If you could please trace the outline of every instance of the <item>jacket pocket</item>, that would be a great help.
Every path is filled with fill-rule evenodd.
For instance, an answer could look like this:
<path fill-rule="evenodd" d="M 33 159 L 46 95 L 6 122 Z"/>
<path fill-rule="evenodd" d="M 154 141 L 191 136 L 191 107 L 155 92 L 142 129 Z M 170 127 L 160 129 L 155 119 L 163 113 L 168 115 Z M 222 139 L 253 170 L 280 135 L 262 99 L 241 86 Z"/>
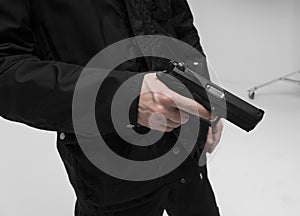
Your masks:
<path fill-rule="evenodd" d="M 71 178 L 73 177 L 76 179 L 81 181 L 86 187 L 90 187 L 92 188 L 96 185 L 113 185 L 121 183 L 123 180 L 113 177 L 105 173 L 94 165 L 85 155 L 82 150 L 76 138 L 75 134 L 66 134 L 65 140 L 58 139 L 57 144 L 67 152 L 68 157 L 72 162 L 68 164 L 72 164 L 74 172 Z M 65 161 L 64 155 L 61 154 L 62 160 Z"/>
<path fill-rule="evenodd" d="M 48 31 L 45 25 L 46 24 L 40 24 L 34 32 L 33 37 L 34 35 L 34 49 L 38 57 L 43 60 L 60 60 L 60 57 Z"/>

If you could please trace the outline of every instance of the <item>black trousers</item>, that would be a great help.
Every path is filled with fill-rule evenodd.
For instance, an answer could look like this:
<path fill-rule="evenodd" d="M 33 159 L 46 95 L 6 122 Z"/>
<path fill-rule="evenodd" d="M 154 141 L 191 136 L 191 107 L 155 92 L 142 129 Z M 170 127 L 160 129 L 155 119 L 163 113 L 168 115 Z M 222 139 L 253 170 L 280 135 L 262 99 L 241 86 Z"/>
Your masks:
<path fill-rule="evenodd" d="M 151 181 L 139 182 L 126 181 L 112 178 L 103 173 L 92 165 L 83 155 L 80 148 L 76 143 L 76 139 L 67 135 L 67 139 L 63 140 L 58 140 L 58 149 L 69 176 L 70 181 L 75 191 L 77 198 L 75 209 L 75 216 L 162 216 L 165 209 L 169 216 L 220 216 L 212 187 L 209 181 L 206 166 L 198 167 L 198 158 L 189 157 L 177 168 L 167 175 Z"/>
<path fill-rule="evenodd" d="M 199 175 L 199 178 L 186 182 L 180 180 L 166 185 L 153 192 L 133 201 L 115 206 L 110 206 L 104 210 L 99 210 L 95 205 L 91 208 L 87 209 L 88 204 L 83 201 L 77 200 L 75 214 L 77 216 L 90 216 L 94 215 L 103 216 L 162 216 L 165 209 L 169 216 L 220 216 L 219 212 L 211 186 L 206 176 L 203 176 L 203 180 Z"/>

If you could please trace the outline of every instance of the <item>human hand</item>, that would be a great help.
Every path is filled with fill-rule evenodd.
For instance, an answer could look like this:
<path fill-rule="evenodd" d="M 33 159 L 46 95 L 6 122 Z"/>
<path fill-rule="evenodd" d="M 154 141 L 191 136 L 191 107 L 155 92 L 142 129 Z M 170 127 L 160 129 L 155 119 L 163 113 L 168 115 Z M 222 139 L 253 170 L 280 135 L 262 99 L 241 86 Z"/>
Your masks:
<path fill-rule="evenodd" d="M 222 135 L 223 129 L 223 124 L 222 120 L 219 120 L 215 126 L 209 127 L 208 133 L 207 135 L 206 150 L 208 153 L 212 153 L 219 143 Z"/>
<path fill-rule="evenodd" d="M 200 104 L 191 99 L 182 96 L 175 92 L 171 90 L 159 80 L 157 78 L 155 73 L 150 73 L 145 75 L 142 86 L 139 103 L 138 110 L 138 124 L 156 130 L 164 132 L 169 132 L 183 124 L 187 123 L 189 119 L 190 114 L 198 116 L 205 119 L 210 120 L 211 116 L 210 112 L 208 111 Z"/>

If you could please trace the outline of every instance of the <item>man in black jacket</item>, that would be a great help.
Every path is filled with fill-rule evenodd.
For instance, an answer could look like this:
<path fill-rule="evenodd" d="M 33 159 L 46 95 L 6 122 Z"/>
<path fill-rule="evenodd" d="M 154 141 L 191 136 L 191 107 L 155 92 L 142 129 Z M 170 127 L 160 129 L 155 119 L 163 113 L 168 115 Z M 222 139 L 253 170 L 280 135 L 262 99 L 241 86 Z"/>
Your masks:
<path fill-rule="evenodd" d="M 121 180 L 108 175 L 95 167 L 82 152 L 75 135 L 72 117 L 72 100 L 76 83 L 84 67 L 92 57 L 108 46 L 129 37 L 145 35 L 164 35 L 178 39 L 192 46 L 204 55 L 197 32 L 193 24 L 193 18 L 186 0 L 100 0 L 96 1 L 64 0 L 0 0 L 0 115 L 6 119 L 23 123 L 36 128 L 58 132 L 57 147 L 77 196 L 75 216 L 113 215 L 128 216 L 139 215 L 160 216 L 165 208 L 171 216 L 188 215 L 203 215 L 212 216 L 219 215 L 213 192 L 208 179 L 206 166 L 198 167 L 198 159 L 205 143 L 211 153 L 221 138 L 222 122 L 218 124 L 214 134 L 209 126 L 202 125 L 195 153 L 189 157 L 177 168 L 168 174 L 156 179 L 138 182 Z M 164 85 L 157 80 L 153 72 L 163 70 L 158 58 L 135 58 L 124 63 L 110 74 L 110 78 L 104 82 L 96 102 L 97 121 L 105 122 L 99 128 L 109 144 L 122 156 L 145 160 L 160 156 L 172 147 L 175 139 L 171 132 L 187 122 L 192 111 L 181 112 L 174 106 L 169 106 L 173 101 L 163 93 L 166 91 L 178 99 L 174 102 L 184 104 L 194 104 L 198 111 L 197 115 L 209 119 L 211 114 L 201 106 L 166 89 Z M 130 147 L 118 136 L 111 123 L 109 112 L 113 95 L 123 82 L 137 73 L 149 71 L 134 88 L 143 93 L 133 105 L 131 111 L 133 125 L 140 125 L 139 133 L 143 133 L 149 129 L 165 131 L 166 135 L 155 147 L 149 146 L 144 148 Z M 162 113 L 167 119 L 166 123 L 158 121 L 150 125 L 149 119 L 153 113 Z M 197 56 L 190 61 L 198 62 Z M 173 154 L 181 154 L 175 149 Z M 201 74 L 208 78 L 209 74 Z"/>

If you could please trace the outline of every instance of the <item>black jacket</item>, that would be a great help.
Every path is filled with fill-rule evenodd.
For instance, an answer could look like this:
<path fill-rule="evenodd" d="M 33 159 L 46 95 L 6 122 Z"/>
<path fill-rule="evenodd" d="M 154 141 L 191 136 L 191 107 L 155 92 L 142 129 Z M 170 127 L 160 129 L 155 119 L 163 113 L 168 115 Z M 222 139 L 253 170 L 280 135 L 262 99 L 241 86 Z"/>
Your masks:
<path fill-rule="evenodd" d="M 36 128 L 61 132 L 69 134 L 73 132 L 72 117 L 72 98 L 76 82 L 83 68 L 94 55 L 109 45 L 126 38 L 139 35 L 160 34 L 173 37 L 188 43 L 202 52 L 197 31 L 193 25 L 193 18 L 186 0 L 99 0 L 95 1 L 87 0 L 0 0 L 0 115 L 6 119 L 23 123 Z M 107 87 L 118 86 L 138 71 L 154 71 L 160 69 L 153 58 L 149 59 L 136 59 L 128 62 L 112 74 L 111 85 L 108 83 Z M 60 150 L 75 189 L 78 185 L 73 173 L 74 165 L 70 160 L 73 156 L 82 158 L 79 148 L 73 146 L 70 154 Z M 106 99 L 106 95 L 102 95 L 104 102 L 99 104 L 100 116 L 106 119 L 109 109 L 109 104 Z M 115 132 L 109 125 L 103 129 L 107 134 Z M 63 141 L 59 141 L 65 143 L 72 142 L 68 137 Z M 136 89 L 141 87 L 142 79 Z M 115 91 L 109 88 L 104 91 Z M 93 177 L 85 173 L 89 178 Z M 140 191 L 145 190 L 142 186 Z"/>
<path fill-rule="evenodd" d="M 48 130 L 69 132 L 73 132 L 71 113 L 72 96 L 76 82 L 82 69 L 93 56 L 108 45 L 130 36 L 159 33 L 172 36 L 188 43 L 202 51 L 197 32 L 193 25 L 193 19 L 186 0 L 160 1 L 147 0 L 143 1 L 125 0 L 127 1 L 115 0 L 88 1 L 76 0 L 71 1 L 65 0 L 56 1 L 50 0 L 0 0 L 0 112 L 1 116 L 7 119 L 24 123 L 34 127 Z M 121 83 L 131 75 L 130 71 L 121 71 L 116 73 L 114 80 Z M 142 64 L 127 66 L 126 70 L 137 71 L 142 70 Z M 129 28 L 121 32 L 118 25 L 124 21 Z M 114 20 L 105 20 L 106 15 L 114 11 Z M 130 14 L 130 20 L 126 14 Z M 149 16 L 146 11 L 151 12 Z M 132 23 L 136 24 L 133 28 Z"/>

